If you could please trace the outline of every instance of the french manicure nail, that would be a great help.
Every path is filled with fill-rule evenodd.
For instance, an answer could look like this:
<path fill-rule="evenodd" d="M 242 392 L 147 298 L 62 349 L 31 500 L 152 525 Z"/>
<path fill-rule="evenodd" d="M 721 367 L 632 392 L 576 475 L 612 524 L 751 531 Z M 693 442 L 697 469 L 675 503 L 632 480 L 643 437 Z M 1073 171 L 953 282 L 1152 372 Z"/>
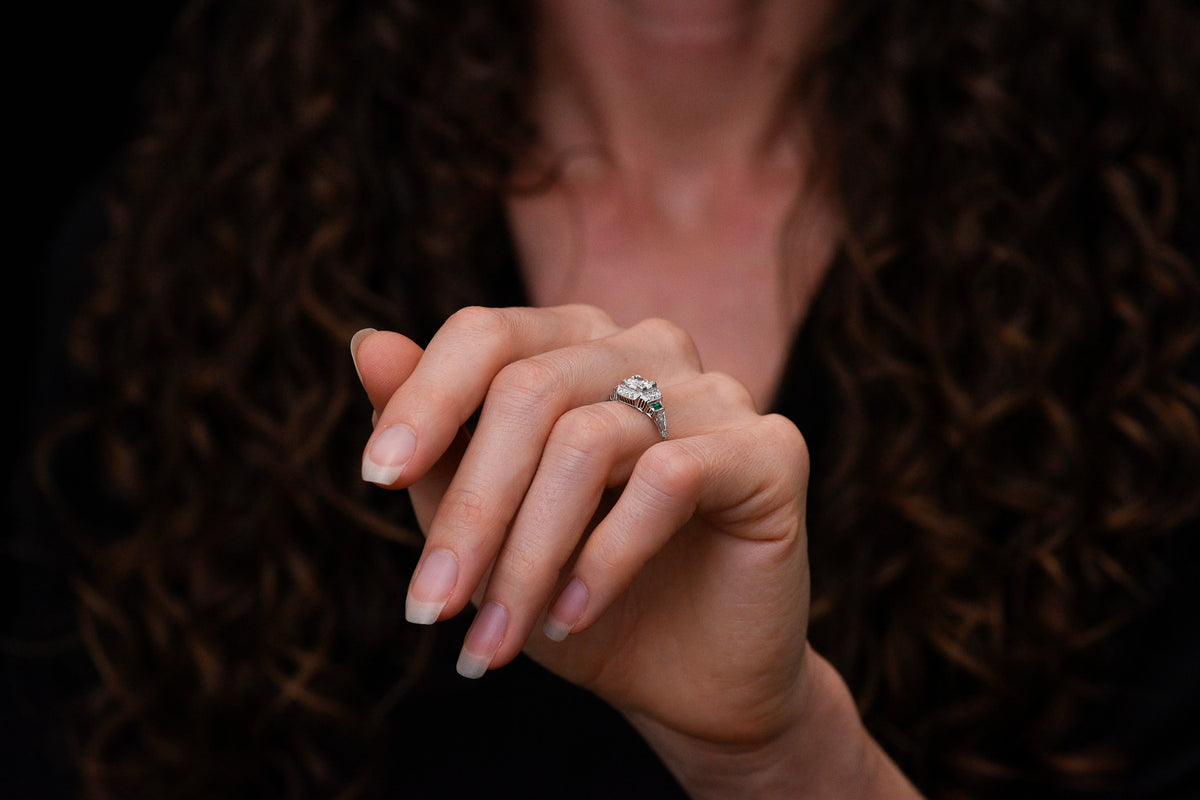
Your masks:
<path fill-rule="evenodd" d="M 589 597 L 588 590 L 579 578 L 574 577 L 564 588 L 550 610 L 543 628 L 544 634 L 553 641 L 558 642 L 563 641 L 582 617 L 586 610 Z"/>
<path fill-rule="evenodd" d="M 404 468 L 415 452 L 416 446 L 416 437 L 412 429 L 405 425 L 396 424 L 377 431 L 364 452 L 362 467 L 363 480 L 385 486 L 392 484 L 399 478 Z"/>
<path fill-rule="evenodd" d="M 354 334 L 350 341 L 350 350 L 353 364 L 361 384 L 362 382 L 362 376 L 357 363 L 357 352 L 363 340 L 378 331 L 376 329 L 368 327 L 360 330 Z"/>
<path fill-rule="evenodd" d="M 497 602 L 488 602 L 480 609 L 467 634 L 456 667 L 458 673 L 464 677 L 475 679 L 480 677 L 486 672 L 502 642 L 507 629 L 507 610 Z"/>
<path fill-rule="evenodd" d="M 406 598 L 406 618 L 410 623 L 426 625 L 435 623 L 451 595 L 457 579 L 458 571 L 458 563 L 453 553 L 446 549 L 439 548 L 431 551 L 418 566 Z"/>

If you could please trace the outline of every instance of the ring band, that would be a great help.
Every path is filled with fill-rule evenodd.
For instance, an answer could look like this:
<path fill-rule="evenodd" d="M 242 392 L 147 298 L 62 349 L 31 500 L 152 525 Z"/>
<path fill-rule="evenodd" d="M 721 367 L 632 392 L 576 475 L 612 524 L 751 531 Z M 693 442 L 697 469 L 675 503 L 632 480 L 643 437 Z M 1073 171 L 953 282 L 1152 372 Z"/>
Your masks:
<path fill-rule="evenodd" d="M 662 394 L 655 381 L 646 379 L 639 375 L 634 375 L 617 385 L 609 396 L 609 400 L 623 403 L 645 414 L 655 423 L 662 440 L 668 440 L 668 432 L 665 407 L 662 401 Z"/>

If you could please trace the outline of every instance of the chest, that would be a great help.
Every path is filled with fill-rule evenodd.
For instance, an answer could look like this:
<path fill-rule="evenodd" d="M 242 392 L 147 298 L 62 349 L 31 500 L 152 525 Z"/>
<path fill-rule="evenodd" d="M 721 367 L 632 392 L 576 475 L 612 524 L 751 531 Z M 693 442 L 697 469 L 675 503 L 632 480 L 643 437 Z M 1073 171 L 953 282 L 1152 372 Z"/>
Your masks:
<path fill-rule="evenodd" d="M 709 196 L 709 203 L 664 214 L 661 204 L 641 196 L 577 196 L 557 191 L 509 202 L 508 211 L 523 274 L 532 302 L 539 306 L 578 302 L 600 306 L 624 327 L 649 317 L 665 318 L 685 328 L 695 341 L 706 370 L 726 372 L 748 386 L 762 411 L 770 405 L 793 339 L 832 253 L 832 231 L 814 223 L 820 215 L 797 216 L 793 193 L 781 191 Z"/>

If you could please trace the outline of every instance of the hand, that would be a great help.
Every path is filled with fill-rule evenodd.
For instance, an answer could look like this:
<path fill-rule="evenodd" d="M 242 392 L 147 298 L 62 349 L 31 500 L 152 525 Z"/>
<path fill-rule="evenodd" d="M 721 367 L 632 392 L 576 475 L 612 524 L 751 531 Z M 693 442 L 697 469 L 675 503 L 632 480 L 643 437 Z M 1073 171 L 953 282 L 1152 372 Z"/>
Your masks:
<path fill-rule="evenodd" d="M 378 333 L 359 341 L 356 365 L 380 418 L 364 456 L 364 477 L 391 488 L 409 487 L 426 544 L 409 593 L 409 617 L 426 623 L 456 615 L 473 599 L 480 610 L 466 638 L 459 670 L 472 675 L 503 665 L 523 649 L 549 669 L 594 692 L 631 717 L 707 742 L 749 745 L 775 737 L 802 715 L 801 670 L 805 663 L 808 586 L 804 517 L 808 464 L 804 440 L 783 417 L 758 415 L 749 392 L 728 376 L 703 372 L 691 338 L 670 323 L 651 320 L 623 330 L 595 308 L 571 306 L 552 309 L 466 309 L 450 318 L 424 352 L 399 334 Z M 658 380 L 667 410 L 671 439 L 664 442 L 643 413 L 606 399 L 616 382 L 636 372 Z M 462 426 L 483 407 L 471 436 Z"/>

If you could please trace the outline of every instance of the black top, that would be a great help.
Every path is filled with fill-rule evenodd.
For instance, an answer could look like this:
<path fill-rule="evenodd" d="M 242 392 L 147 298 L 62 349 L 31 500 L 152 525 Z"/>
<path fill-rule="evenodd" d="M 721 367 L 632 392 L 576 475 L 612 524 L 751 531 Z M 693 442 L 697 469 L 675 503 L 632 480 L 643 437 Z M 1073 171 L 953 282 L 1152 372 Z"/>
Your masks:
<path fill-rule="evenodd" d="M 456 676 L 454 665 L 470 615 L 438 625 L 434 657 L 422 686 L 405 697 L 398 709 L 394 766 L 383 797 L 658 798 L 684 797 L 682 790 L 628 723 L 607 705 L 523 658 L 474 682 Z M 15 569 L 4 581 L 5 609 L 16 609 L 6 628 L 1 709 L 13 718 L 3 725 L 3 758 L 12 762 L 0 768 L 0 797 L 72 797 L 73 776 L 60 708 L 65 698 L 85 681 L 89 669 L 77 643 L 59 634 L 72 630 L 71 595 L 62 566 L 67 557 L 54 543 L 53 524 L 38 511 L 27 473 L 20 473 L 11 494 L 13 543 L 6 566 Z M 1126 637 L 1123 667 L 1130 688 L 1100 723 L 1099 738 L 1132 744 L 1138 764 L 1131 785 L 1111 788 L 1112 798 L 1200 798 L 1200 629 L 1193 614 L 1200 585 L 1200 554 L 1196 530 L 1180 531 L 1172 543 L 1174 578 L 1163 583 L 1161 611 Z M 55 260 L 50 303 L 44 316 L 40 373 L 32 378 L 26 429 L 37 430 L 71 392 L 72 377 L 56 341 L 84 289 L 80 266 L 89 247 L 104 231 L 99 203 L 87 203 L 66 225 Z M 815 469 L 824 459 L 824 433 L 831 403 L 808 330 L 800 331 L 776 403 L 806 434 Z"/>

